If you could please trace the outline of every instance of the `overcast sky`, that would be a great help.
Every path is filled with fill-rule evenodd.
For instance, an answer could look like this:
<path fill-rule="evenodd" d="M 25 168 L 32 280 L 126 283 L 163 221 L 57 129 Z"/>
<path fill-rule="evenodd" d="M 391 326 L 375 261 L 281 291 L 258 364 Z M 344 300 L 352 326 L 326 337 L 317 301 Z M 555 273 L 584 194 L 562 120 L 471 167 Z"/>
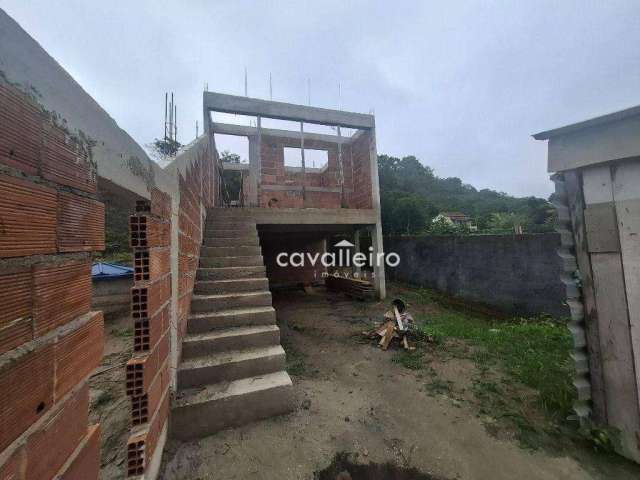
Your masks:
<path fill-rule="evenodd" d="M 224 1 L 79 1 L 0 0 L 0 6 L 43 46 L 142 146 L 163 135 L 164 91 L 174 90 L 178 106 L 179 140 L 185 143 L 195 138 L 195 121 L 202 123 L 202 92 L 205 81 L 211 91 L 244 95 L 244 67 L 248 70 L 249 97 L 269 98 L 269 73 L 273 77 L 273 100 L 307 104 L 307 79 L 311 78 L 311 104 L 336 109 L 340 82 L 344 110 L 376 113 L 378 152 L 397 156 L 414 155 L 442 177 L 455 176 L 479 188 L 490 188 L 516 195 L 548 195 L 553 187 L 546 172 L 546 145 L 530 138 L 532 133 L 640 104 L 640 1 L 529 1 L 479 2 L 327 1 L 310 2 Z"/>

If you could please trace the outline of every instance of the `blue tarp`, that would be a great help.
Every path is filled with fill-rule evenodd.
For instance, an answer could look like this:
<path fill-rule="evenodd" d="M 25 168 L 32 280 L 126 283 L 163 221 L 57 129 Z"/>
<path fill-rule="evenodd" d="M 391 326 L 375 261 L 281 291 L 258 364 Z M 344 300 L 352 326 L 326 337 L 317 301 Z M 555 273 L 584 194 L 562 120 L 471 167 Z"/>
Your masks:
<path fill-rule="evenodd" d="M 133 274 L 133 269 L 134 268 L 122 265 L 98 262 L 99 263 L 93 263 L 92 268 L 92 279 L 96 280 L 103 279 L 113 279 L 131 277 Z"/>

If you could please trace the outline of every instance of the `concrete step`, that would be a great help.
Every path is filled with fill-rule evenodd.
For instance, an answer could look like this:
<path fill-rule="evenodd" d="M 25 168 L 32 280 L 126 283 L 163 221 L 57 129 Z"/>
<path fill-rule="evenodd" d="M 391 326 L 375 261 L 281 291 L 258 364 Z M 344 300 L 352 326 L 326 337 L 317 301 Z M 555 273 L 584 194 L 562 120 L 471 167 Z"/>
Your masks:
<path fill-rule="evenodd" d="M 203 246 L 208 247 L 222 247 L 245 246 L 260 246 L 259 239 L 258 235 L 253 235 L 238 237 L 225 238 L 213 237 L 209 238 L 205 236 L 203 242 Z"/>
<path fill-rule="evenodd" d="M 201 249 L 200 256 L 209 257 L 225 257 L 248 256 L 257 256 L 261 255 L 261 246 L 242 246 L 236 245 L 234 246 L 217 247 L 203 246 Z"/>
<path fill-rule="evenodd" d="M 285 352 L 279 344 L 273 346 L 221 352 L 210 354 L 206 356 L 183 360 L 178 370 L 178 389 L 185 389 L 212 384 L 219 382 L 237 380 L 243 378 L 277 372 L 285 369 Z"/>
<path fill-rule="evenodd" d="M 172 436 L 180 440 L 190 440 L 213 434 L 226 428 L 240 426 L 258 420 L 291 412 L 295 406 L 291 379 L 285 371 L 279 371 L 274 373 L 206 386 L 205 388 L 189 390 L 178 393 L 170 418 Z"/>
<path fill-rule="evenodd" d="M 235 293 L 257 291 L 265 291 L 269 290 L 269 285 L 267 277 L 255 278 L 235 279 L 208 281 L 196 281 L 195 288 L 195 294 L 216 294 Z"/>
<path fill-rule="evenodd" d="M 258 291 L 254 292 L 247 292 L 227 294 L 199 295 L 193 295 L 191 303 L 191 312 L 198 313 L 220 311 L 236 308 L 268 306 L 272 306 L 272 299 L 270 291 Z"/>
<path fill-rule="evenodd" d="M 266 276 L 266 268 L 262 265 L 257 266 L 245 267 L 247 266 L 233 267 L 205 268 L 198 268 L 196 274 L 196 281 L 235 279 L 248 278 L 261 278 Z"/>
<path fill-rule="evenodd" d="M 226 229 L 216 228 L 209 226 L 205 226 L 205 232 L 204 237 L 208 239 L 211 238 L 230 238 L 237 237 L 258 236 L 257 231 L 255 227 L 251 228 L 242 228 Z"/>
<path fill-rule="evenodd" d="M 276 314 L 274 308 L 270 306 L 239 308 L 203 313 L 194 313 L 190 315 L 188 320 L 187 331 L 192 334 L 203 333 L 216 329 L 222 329 L 243 326 L 266 325 L 275 325 L 276 321 Z"/>
<path fill-rule="evenodd" d="M 250 326 L 219 329 L 204 333 L 187 335 L 183 341 L 182 358 L 186 360 L 197 357 L 201 357 L 214 353 L 233 350 L 237 350 L 280 345 L 280 331 L 277 325 L 260 325 L 258 326 Z"/>
<path fill-rule="evenodd" d="M 215 257 L 201 256 L 199 266 L 203 268 L 212 268 L 235 267 L 249 266 L 250 267 L 263 265 L 263 257 L 260 255 L 253 255 L 251 256 L 219 257 Z"/>

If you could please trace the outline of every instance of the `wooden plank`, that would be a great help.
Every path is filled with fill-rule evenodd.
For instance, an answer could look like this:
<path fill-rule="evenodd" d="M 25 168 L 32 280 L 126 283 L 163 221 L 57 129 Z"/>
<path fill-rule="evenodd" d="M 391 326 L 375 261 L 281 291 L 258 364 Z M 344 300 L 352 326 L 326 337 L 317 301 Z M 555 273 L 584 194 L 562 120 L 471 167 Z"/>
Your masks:
<path fill-rule="evenodd" d="M 638 397 L 640 400 L 640 162 L 636 161 L 622 163 L 614 171 L 614 197 L 616 201 L 616 209 L 627 300 L 629 317 L 631 341 L 636 375 L 636 385 Z"/>
<path fill-rule="evenodd" d="M 594 204 L 612 202 L 613 200 L 613 189 L 610 166 L 606 165 L 599 165 L 582 170 L 582 182 L 585 205 L 589 206 Z"/>
<path fill-rule="evenodd" d="M 593 280 L 584 224 L 584 203 L 581 185 L 581 175 L 575 171 L 564 172 L 564 178 L 568 204 L 571 215 L 572 228 L 575 241 L 575 250 L 576 258 L 581 277 L 584 309 L 584 325 L 587 341 L 587 348 L 589 356 L 589 363 L 592 403 L 592 417 L 595 422 L 605 424 L 607 420 L 607 411 L 601 354 L 600 339 L 598 328 L 598 314 L 593 287 Z"/>
<path fill-rule="evenodd" d="M 620 255 L 616 253 L 597 253 L 591 255 L 595 295 L 599 319 L 599 330 L 602 348 L 602 357 L 603 371 L 606 388 L 605 392 L 607 405 L 608 423 L 621 430 L 625 454 L 631 455 L 633 439 L 636 435 L 640 438 L 640 412 L 638 406 L 638 392 L 636 382 L 624 280 Z"/>
<path fill-rule="evenodd" d="M 615 206 L 612 202 L 608 202 L 589 206 L 584 211 L 584 217 L 588 247 L 589 253 L 620 252 L 620 247 Z"/>

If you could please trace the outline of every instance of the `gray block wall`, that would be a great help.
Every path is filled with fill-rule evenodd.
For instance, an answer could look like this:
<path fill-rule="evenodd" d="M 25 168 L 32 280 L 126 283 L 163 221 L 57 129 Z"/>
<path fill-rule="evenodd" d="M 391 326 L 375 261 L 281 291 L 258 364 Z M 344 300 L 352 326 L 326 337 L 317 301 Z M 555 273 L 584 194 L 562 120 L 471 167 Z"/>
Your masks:
<path fill-rule="evenodd" d="M 565 303 L 565 289 L 560 280 L 562 265 L 557 253 L 560 242 L 559 234 L 554 233 L 544 234 L 456 236 L 389 236 L 384 239 L 385 252 L 396 252 L 402 260 L 396 268 L 387 267 L 388 279 L 437 290 L 462 299 L 483 304 L 511 314 L 528 316 L 546 313 L 559 317 L 568 316 L 569 311 Z"/>

